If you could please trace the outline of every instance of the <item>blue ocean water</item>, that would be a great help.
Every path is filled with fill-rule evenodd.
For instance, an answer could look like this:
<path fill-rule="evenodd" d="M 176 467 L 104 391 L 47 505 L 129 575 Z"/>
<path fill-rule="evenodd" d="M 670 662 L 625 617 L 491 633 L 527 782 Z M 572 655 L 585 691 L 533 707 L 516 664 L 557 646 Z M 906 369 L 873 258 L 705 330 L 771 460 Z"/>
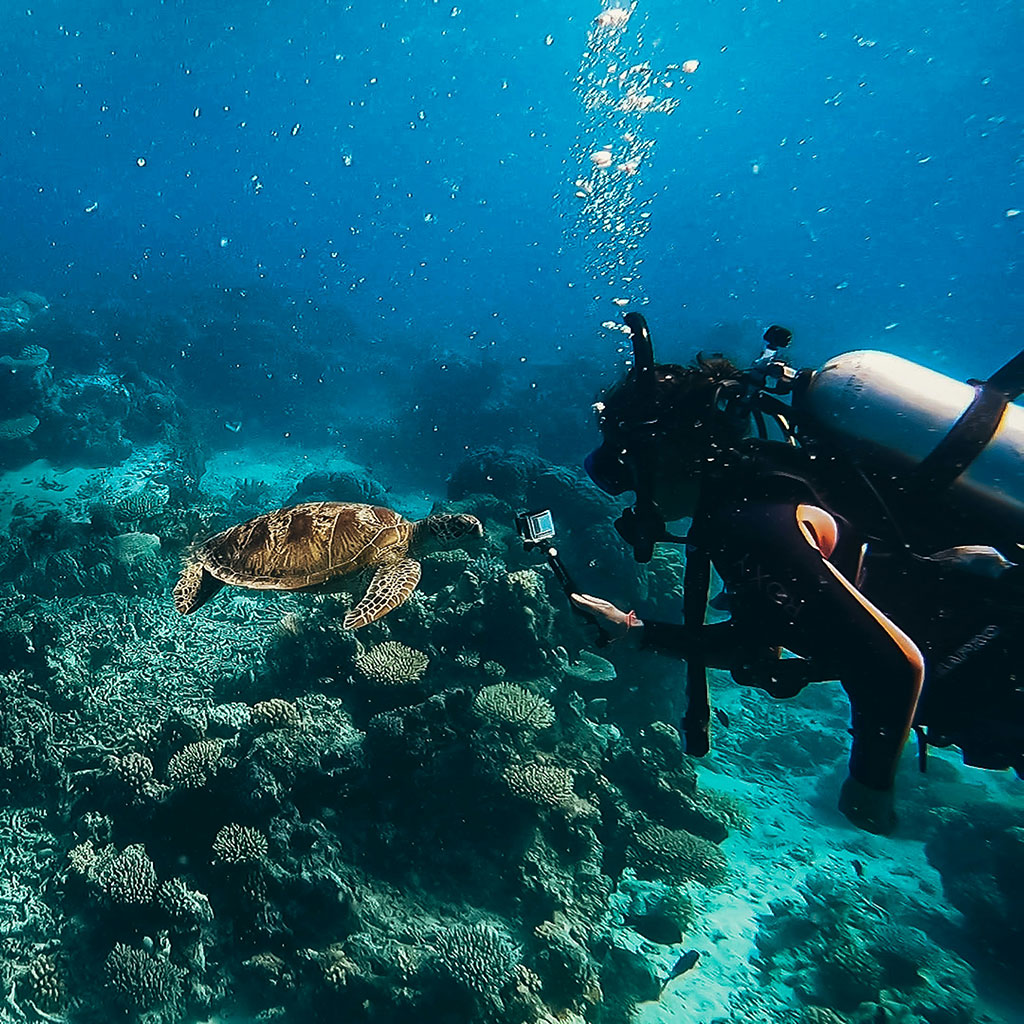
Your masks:
<path fill-rule="evenodd" d="M 940 752 L 929 783 L 905 766 L 910 834 L 901 845 L 851 832 L 833 812 L 849 712 L 837 688 L 776 706 L 712 679 L 727 721 L 700 785 L 725 796 L 698 805 L 701 842 L 725 841 L 734 881 L 692 877 L 685 914 L 671 872 L 612 836 L 614 818 L 653 844 L 691 819 L 659 809 L 643 785 L 697 797 L 652 723 L 679 711 L 673 672 L 621 657 L 586 661 L 587 638 L 498 514 L 523 479 L 578 528 L 564 543 L 586 585 L 677 615 L 681 562 L 669 554 L 644 576 L 607 528 L 619 507 L 573 490 L 582 456 L 597 440 L 590 404 L 628 365 L 624 310 L 646 315 L 661 359 L 686 362 L 701 348 L 750 362 L 771 322 L 794 330 L 793 364 L 811 367 L 846 349 L 883 348 L 961 379 L 989 374 L 1020 349 L 1024 73 L 1016 52 L 1024 15 L 1018 2 L 826 3 L 796 0 L 441 2 L 25 0 L 6 4 L 0 46 L 0 296 L 0 351 L 15 373 L 0 392 L 2 491 L 3 691 L 11 709 L 0 732 L 1 834 L 9 850 L 53 848 L 53 855 L 3 861 L 25 921 L 0 915 L 9 1003 L 67 1019 L 229 1020 L 309 1019 L 566 1020 L 649 1021 L 1011 1021 L 1021 998 L 1004 968 L 1020 930 L 1020 781 L 966 769 Z M 342 635 L 331 600 L 226 591 L 186 624 L 165 616 L 182 556 L 214 530 L 344 484 L 346 496 L 382 502 L 417 520 L 437 502 L 493 491 L 487 556 L 427 563 L 424 603 L 371 637 L 431 658 L 418 703 L 367 691 L 367 652 Z M 561 808 L 536 855 L 553 880 L 529 880 L 530 858 L 504 861 L 494 790 L 470 786 L 471 812 L 437 799 L 423 778 L 462 779 L 472 764 Z M 493 725 L 494 756 L 469 739 L 470 706 L 504 679 L 557 709 L 564 733 L 533 748 Z M 293 717 L 320 730 L 306 745 L 272 739 Z M 703 952 L 703 968 L 665 980 L 690 946 Z M 560 793 L 550 766 L 573 766 L 576 803 Z M 96 732 L 89 741 L 52 723 L 64 712 Z M 45 751 L 32 746 L 44 720 L 55 737 Z M 484 838 L 469 853 L 458 846 L 467 826 Z M 523 834 L 525 813 L 499 810 Z"/>
<path fill-rule="evenodd" d="M 338 303 L 371 332 L 387 330 L 464 347 L 482 332 L 507 358 L 548 356 L 558 341 L 587 356 L 607 356 L 594 322 L 615 311 L 585 275 L 573 195 L 574 145 L 587 120 L 575 82 L 597 5 L 392 3 L 115 4 L 47 2 L 10 8 L 3 43 L 3 279 L 58 295 L 134 302 L 202 287 L 267 281 L 316 302 Z M 1008 42 L 1021 30 L 1015 3 L 824 4 L 805 2 L 669 4 L 651 0 L 635 10 L 623 50 L 656 69 L 697 58 L 699 71 L 675 76 L 676 110 L 643 120 L 655 148 L 638 171 L 651 222 L 636 294 L 650 302 L 650 318 L 675 344 L 716 324 L 785 319 L 819 352 L 881 340 L 902 351 L 942 356 L 968 343 L 993 361 L 1013 346 L 1021 305 L 1019 254 L 1021 222 L 1006 213 L 1020 207 L 1020 69 Z"/>

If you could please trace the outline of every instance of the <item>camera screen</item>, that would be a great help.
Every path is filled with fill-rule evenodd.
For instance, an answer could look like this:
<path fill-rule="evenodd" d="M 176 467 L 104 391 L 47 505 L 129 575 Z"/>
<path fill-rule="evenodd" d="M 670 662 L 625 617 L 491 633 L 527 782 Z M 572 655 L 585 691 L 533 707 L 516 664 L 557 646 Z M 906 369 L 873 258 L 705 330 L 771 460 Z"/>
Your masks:
<path fill-rule="evenodd" d="M 523 518 L 524 532 L 524 538 L 532 542 L 536 542 L 548 539 L 554 536 L 555 532 L 552 514 L 549 509 L 540 512 L 528 514 Z"/>

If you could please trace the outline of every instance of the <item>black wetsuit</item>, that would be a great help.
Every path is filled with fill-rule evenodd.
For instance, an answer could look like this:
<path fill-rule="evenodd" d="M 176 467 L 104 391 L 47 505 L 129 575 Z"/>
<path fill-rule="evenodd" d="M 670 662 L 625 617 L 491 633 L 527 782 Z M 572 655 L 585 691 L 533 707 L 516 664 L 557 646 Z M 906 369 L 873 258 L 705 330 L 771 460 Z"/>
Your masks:
<path fill-rule="evenodd" d="M 940 595 L 926 583 L 931 567 L 923 575 L 890 558 L 867 570 L 865 586 L 857 588 L 864 537 L 839 514 L 855 503 L 850 494 L 829 501 L 809 481 L 808 466 L 799 450 L 771 445 L 752 445 L 705 477 L 688 542 L 708 556 L 725 584 L 733 617 L 727 622 L 695 627 L 645 621 L 644 644 L 699 660 L 710 667 L 728 668 L 739 682 L 761 686 L 777 696 L 790 696 L 810 680 L 839 679 L 850 698 L 852 713 L 851 777 L 872 789 L 885 790 L 892 786 L 896 764 L 916 715 L 928 712 L 932 730 L 966 748 L 963 681 L 952 678 L 970 661 L 988 659 L 989 686 L 1017 720 L 1007 724 L 999 755 L 1022 748 L 1023 699 L 1007 681 L 1021 631 L 992 623 L 993 604 L 967 606 L 956 580 Z M 991 701 L 986 712 L 975 716 L 971 729 L 979 751 L 991 737 Z M 783 647 L 804 659 L 777 660 L 777 647 Z M 989 767 L 1016 766 L 1020 761 L 986 765 L 981 752 L 974 762 Z M 926 666 L 933 683 L 921 699 Z M 993 581 L 976 581 L 991 594 Z"/>

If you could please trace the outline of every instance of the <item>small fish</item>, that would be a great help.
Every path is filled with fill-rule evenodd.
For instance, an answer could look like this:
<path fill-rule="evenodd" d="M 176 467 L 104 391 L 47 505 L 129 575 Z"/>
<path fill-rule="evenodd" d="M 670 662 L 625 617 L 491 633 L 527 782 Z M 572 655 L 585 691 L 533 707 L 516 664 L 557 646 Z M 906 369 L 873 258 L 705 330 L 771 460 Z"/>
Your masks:
<path fill-rule="evenodd" d="M 1015 568 L 1016 564 L 1005 558 L 996 548 L 986 545 L 960 545 L 925 556 L 923 560 L 939 565 L 940 567 L 960 570 L 988 578 L 996 578 L 1009 569 Z"/>
<path fill-rule="evenodd" d="M 727 714 L 723 709 L 715 707 L 714 712 L 715 716 L 718 721 L 723 727 L 728 728 L 730 724 L 729 716 Z"/>
<path fill-rule="evenodd" d="M 686 973 L 698 964 L 701 954 L 695 950 L 689 950 L 680 956 L 671 970 L 668 976 L 662 984 L 663 990 L 668 983 Z"/>
<path fill-rule="evenodd" d="M 853 869 L 859 878 L 864 878 L 864 866 L 862 862 L 856 859 L 851 861 Z"/>

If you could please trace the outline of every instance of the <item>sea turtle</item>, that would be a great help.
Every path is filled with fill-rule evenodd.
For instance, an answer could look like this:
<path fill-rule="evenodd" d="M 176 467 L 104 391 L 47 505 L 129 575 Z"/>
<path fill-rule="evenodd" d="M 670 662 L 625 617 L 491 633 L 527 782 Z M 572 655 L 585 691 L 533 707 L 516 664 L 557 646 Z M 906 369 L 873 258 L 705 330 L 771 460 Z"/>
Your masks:
<path fill-rule="evenodd" d="M 483 526 L 476 517 L 466 514 L 433 515 L 412 523 L 389 508 L 365 504 L 321 501 L 275 510 L 228 529 L 207 540 L 186 564 L 174 589 L 175 606 L 183 616 L 195 611 L 225 584 L 255 589 L 299 590 L 372 567 L 375 571 L 364 596 L 345 616 L 344 628 L 357 629 L 389 613 L 408 598 L 420 580 L 421 564 L 407 554 L 429 539 L 445 542 L 471 535 L 482 536 Z"/>

